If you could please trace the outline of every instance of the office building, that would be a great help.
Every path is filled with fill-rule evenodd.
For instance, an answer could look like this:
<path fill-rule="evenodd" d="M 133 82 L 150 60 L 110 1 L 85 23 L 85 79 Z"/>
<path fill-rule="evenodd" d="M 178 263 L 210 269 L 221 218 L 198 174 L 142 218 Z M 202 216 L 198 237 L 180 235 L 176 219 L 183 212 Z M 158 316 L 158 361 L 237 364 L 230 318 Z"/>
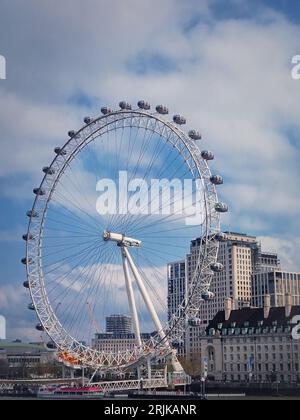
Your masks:
<path fill-rule="evenodd" d="M 211 285 L 211 290 L 215 295 L 215 300 L 204 303 L 201 308 L 200 317 L 206 324 L 213 319 L 217 312 L 224 310 L 224 304 L 225 298 L 231 298 L 234 303 L 234 307 L 237 309 L 244 307 L 250 306 L 252 293 L 251 280 L 252 273 L 256 264 L 259 252 L 259 248 L 256 237 L 243 234 L 226 232 L 227 237 L 227 241 L 220 243 L 218 258 L 218 262 L 222 264 L 224 268 L 223 271 L 214 275 Z M 189 257 L 189 270 L 188 274 L 190 278 L 196 268 L 193 263 L 197 259 L 192 256 L 198 254 L 199 240 L 192 241 L 191 254 Z"/>
<path fill-rule="evenodd" d="M 187 293 L 186 270 L 186 260 L 180 261 L 168 264 L 168 319 L 170 321 L 173 315 L 178 313 L 179 307 L 183 302 Z M 185 347 L 181 346 L 178 350 L 178 357 L 185 357 Z M 182 339 L 185 340 L 185 337 Z"/>
<path fill-rule="evenodd" d="M 4 316 L 0 315 L 0 340 L 5 340 L 6 338 L 6 320 Z"/>
<path fill-rule="evenodd" d="M 255 272 L 269 272 L 273 270 L 280 270 L 281 268 L 281 264 L 277 254 L 268 252 L 262 252 L 260 247 L 255 268 Z"/>
<path fill-rule="evenodd" d="M 20 368 L 25 366 L 28 368 L 35 367 L 36 365 L 43 364 L 52 363 L 56 360 L 55 357 L 55 352 L 47 350 L 42 344 L 29 344 L 23 343 L 19 341 L 13 342 L 9 342 L 5 340 L 0 340 L 0 361 L 7 363 L 9 368 Z"/>
<path fill-rule="evenodd" d="M 106 331 L 107 333 L 118 334 L 131 334 L 132 332 L 132 322 L 131 317 L 123 315 L 113 315 L 106 317 Z"/>
<path fill-rule="evenodd" d="M 291 294 L 293 305 L 300 305 L 300 273 L 285 272 L 281 270 L 275 269 L 272 271 L 264 271 L 253 274 L 252 279 L 252 306 L 257 307 L 263 307 L 264 295 L 270 295 L 271 299 L 271 306 L 276 307 L 284 306 L 286 303 L 286 294 Z"/>
<path fill-rule="evenodd" d="M 131 351 L 135 349 L 137 344 L 136 343 L 135 334 L 121 334 L 105 333 L 100 334 L 96 334 L 94 339 L 92 341 L 92 348 L 97 350 L 101 352 L 110 353 L 115 353 L 122 352 Z M 141 337 L 143 341 L 147 341 L 151 339 L 151 334 L 143 333 Z"/>

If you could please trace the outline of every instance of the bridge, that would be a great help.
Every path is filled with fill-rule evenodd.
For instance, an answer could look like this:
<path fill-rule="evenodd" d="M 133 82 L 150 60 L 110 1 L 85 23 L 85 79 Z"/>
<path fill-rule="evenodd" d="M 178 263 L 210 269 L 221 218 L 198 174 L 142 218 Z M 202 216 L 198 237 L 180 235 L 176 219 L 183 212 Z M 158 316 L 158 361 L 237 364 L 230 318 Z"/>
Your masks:
<path fill-rule="evenodd" d="M 80 378 L 36 379 L 12 380 L 0 379 L 0 391 L 13 391 L 16 385 L 18 386 L 39 387 L 50 385 L 72 385 L 70 384 L 82 385 L 83 382 L 91 386 L 99 387 L 105 392 L 127 391 L 145 389 L 157 389 L 168 388 L 170 385 L 174 387 L 183 386 L 190 384 L 190 377 L 186 375 L 180 376 L 182 375 L 177 376 L 173 373 L 172 379 L 168 378 L 166 371 L 155 371 L 152 376 L 144 379 L 123 380 L 102 382 L 90 382 L 84 378 Z"/>
<path fill-rule="evenodd" d="M 22 379 L 14 380 L 0 379 L 0 391 L 7 390 L 7 391 L 14 390 L 15 385 L 16 386 L 44 386 L 56 384 L 63 385 L 68 385 L 76 383 L 77 384 L 82 383 L 82 379 L 80 378 L 61 378 L 55 379 L 51 378 L 53 379 L 28 379 L 20 380 Z"/>

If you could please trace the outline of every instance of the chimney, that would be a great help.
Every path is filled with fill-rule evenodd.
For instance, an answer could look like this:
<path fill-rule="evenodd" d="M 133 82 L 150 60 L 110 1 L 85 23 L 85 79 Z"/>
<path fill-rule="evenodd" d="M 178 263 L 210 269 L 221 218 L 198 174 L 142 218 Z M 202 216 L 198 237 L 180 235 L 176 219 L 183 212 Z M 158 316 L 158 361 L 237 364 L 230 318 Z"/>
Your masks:
<path fill-rule="evenodd" d="M 285 314 L 286 318 L 289 318 L 291 315 L 291 313 L 293 305 L 292 295 L 288 293 L 285 296 Z"/>
<path fill-rule="evenodd" d="M 225 301 L 225 321 L 228 321 L 230 319 L 231 313 L 233 309 L 233 302 L 231 298 L 226 298 Z"/>
<path fill-rule="evenodd" d="M 269 317 L 271 306 L 271 299 L 270 295 L 265 295 L 264 298 L 264 319 L 268 319 Z"/>

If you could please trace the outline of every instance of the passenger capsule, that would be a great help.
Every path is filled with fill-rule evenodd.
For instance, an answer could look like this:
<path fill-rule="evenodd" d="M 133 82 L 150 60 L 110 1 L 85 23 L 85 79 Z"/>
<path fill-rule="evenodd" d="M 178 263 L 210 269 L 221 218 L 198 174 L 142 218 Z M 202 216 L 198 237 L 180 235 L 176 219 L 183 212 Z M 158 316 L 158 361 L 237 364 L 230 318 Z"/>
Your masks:
<path fill-rule="evenodd" d="M 215 204 L 215 210 L 220 213 L 227 213 L 229 210 L 228 206 L 224 203 L 220 203 L 222 202 Z"/>
<path fill-rule="evenodd" d="M 28 309 L 32 311 L 35 311 L 35 307 L 33 303 L 29 303 L 31 304 L 28 304 Z"/>
<path fill-rule="evenodd" d="M 87 126 L 88 125 L 93 121 L 91 117 L 86 117 L 84 118 L 84 122 Z"/>
<path fill-rule="evenodd" d="M 36 330 L 41 332 L 45 331 L 45 330 L 42 324 L 37 324 L 36 326 Z"/>
<path fill-rule="evenodd" d="M 227 235 L 225 233 L 221 232 L 219 234 L 218 232 L 215 236 L 215 239 L 220 242 L 226 242 L 227 240 Z"/>
<path fill-rule="evenodd" d="M 201 296 L 203 300 L 207 302 L 208 301 L 210 301 L 214 299 L 215 298 L 215 294 L 212 292 L 206 292 L 201 295 Z"/>
<path fill-rule="evenodd" d="M 28 258 L 23 258 L 21 261 L 22 264 L 25 265 L 31 265 L 33 264 L 33 260 L 30 258 L 26 259 Z"/>
<path fill-rule="evenodd" d="M 50 342 L 48 342 L 47 345 L 46 345 L 49 350 L 56 350 L 57 348 L 58 347 L 54 344 L 56 343 Z"/>
<path fill-rule="evenodd" d="M 195 130 L 191 130 L 189 133 L 189 137 L 193 140 L 195 141 L 200 140 L 202 139 L 202 135 L 197 131 Z"/>
<path fill-rule="evenodd" d="M 73 138 L 75 135 L 76 134 L 74 130 L 72 130 L 68 132 L 68 136 L 71 138 Z"/>
<path fill-rule="evenodd" d="M 222 185 L 224 182 L 223 178 L 221 178 L 223 177 L 219 175 L 215 175 L 211 177 L 210 180 L 212 184 L 217 185 Z"/>
<path fill-rule="evenodd" d="M 142 100 L 143 101 L 139 101 L 138 103 L 138 107 L 141 109 L 146 110 L 150 110 L 151 108 L 151 107 L 150 103 L 146 102 Z"/>
<path fill-rule="evenodd" d="M 201 319 L 197 318 L 191 318 L 193 319 L 189 319 L 188 322 L 189 326 L 194 327 L 199 327 L 203 324 L 202 323 Z"/>
<path fill-rule="evenodd" d="M 179 125 L 185 125 L 187 122 L 187 120 L 183 117 L 179 115 L 175 115 L 173 118 L 174 123 L 178 124 Z"/>
<path fill-rule="evenodd" d="M 214 154 L 212 152 L 208 151 L 202 151 L 201 155 L 203 159 L 209 161 L 214 160 Z"/>
<path fill-rule="evenodd" d="M 29 281 L 25 281 L 23 284 L 23 287 L 27 289 L 29 289 L 30 288 Z"/>
<path fill-rule="evenodd" d="M 43 196 L 47 193 L 46 192 L 44 189 L 40 188 L 35 188 L 33 191 L 34 194 L 38 196 Z"/>
<path fill-rule="evenodd" d="M 166 107 L 162 105 L 158 105 L 156 108 L 156 111 L 160 114 L 165 115 L 169 114 L 169 109 Z"/>
<path fill-rule="evenodd" d="M 216 273 L 219 273 L 223 271 L 224 270 L 224 266 L 220 263 L 215 263 L 211 265 L 211 270 Z"/>
<path fill-rule="evenodd" d="M 112 110 L 110 108 L 106 107 L 102 107 L 101 109 L 101 113 L 104 115 L 107 115 L 112 113 Z"/>
<path fill-rule="evenodd" d="M 119 107 L 123 110 L 131 110 L 132 108 L 130 104 L 129 103 L 125 101 L 121 101 L 119 104 Z"/>
<path fill-rule="evenodd" d="M 25 242 L 26 240 L 26 242 L 34 239 L 34 236 L 33 235 L 29 233 L 30 234 L 24 234 L 22 237 Z"/>
<path fill-rule="evenodd" d="M 37 212 L 33 210 L 29 210 L 26 214 L 29 218 L 38 218 L 39 216 Z"/>
<path fill-rule="evenodd" d="M 43 170 L 43 172 L 47 175 L 53 175 L 55 174 L 55 170 L 52 168 L 48 167 L 44 167 Z"/>
<path fill-rule="evenodd" d="M 54 149 L 54 151 L 57 155 L 64 156 L 67 154 L 66 150 L 63 149 L 59 147 L 58 147 Z"/>

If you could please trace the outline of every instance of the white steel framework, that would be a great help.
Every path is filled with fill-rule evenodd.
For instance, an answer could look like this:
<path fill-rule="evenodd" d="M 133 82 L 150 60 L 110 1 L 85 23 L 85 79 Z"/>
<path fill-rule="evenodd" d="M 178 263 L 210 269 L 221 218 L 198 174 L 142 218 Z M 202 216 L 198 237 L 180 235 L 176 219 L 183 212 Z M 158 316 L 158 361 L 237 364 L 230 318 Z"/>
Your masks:
<path fill-rule="evenodd" d="M 220 215 L 216 208 L 218 201 L 216 186 L 211 182 L 212 174 L 195 141 L 173 122 L 168 122 L 158 113 L 140 109 L 133 110 L 124 109 L 120 111 L 110 112 L 100 117 L 93 119 L 81 129 L 74 133 L 64 146 L 60 149 L 47 170 L 42 181 L 30 212 L 26 244 L 26 263 L 27 277 L 33 306 L 37 314 L 42 328 L 55 344 L 61 354 L 67 354 L 72 360 L 72 365 L 85 366 L 98 370 L 106 370 L 129 366 L 149 355 L 171 358 L 175 363 L 176 370 L 180 370 L 180 366 L 176 361 L 176 351 L 172 349 L 172 343 L 182 337 L 187 325 L 187 319 L 197 317 L 202 300 L 201 296 L 209 290 L 213 274 L 210 267 L 217 262 L 218 244 L 216 237 L 220 232 Z M 201 245 L 195 271 L 188 288 L 188 294 L 170 321 L 163 326 L 152 304 L 140 273 L 129 252 L 128 247 L 141 247 L 141 241 L 109 232 L 104 232 L 103 237 L 104 241 L 116 241 L 120 246 L 127 294 L 133 322 L 137 345 L 134 350 L 112 353 L 98 351 L 84 344 L 70 334 L 60 321 L 48 298 L 43 267 L 43 254 L 44 230 L 47 219 L 47 211 L 53 195 L 71 162 L 91 143 L 116 130 L 133 127 L 139 130 L 145 130 L 158 135 L 162 141 L 178 152 L 192 176 L 201 183 L 205 213 L 204 221 L 199 229 L 199 237 L 201 234 Z M 142 342 L 129 267 L 135 279 L 146 306 L 151 315 L 158 333 L 148 342 Z"/>

